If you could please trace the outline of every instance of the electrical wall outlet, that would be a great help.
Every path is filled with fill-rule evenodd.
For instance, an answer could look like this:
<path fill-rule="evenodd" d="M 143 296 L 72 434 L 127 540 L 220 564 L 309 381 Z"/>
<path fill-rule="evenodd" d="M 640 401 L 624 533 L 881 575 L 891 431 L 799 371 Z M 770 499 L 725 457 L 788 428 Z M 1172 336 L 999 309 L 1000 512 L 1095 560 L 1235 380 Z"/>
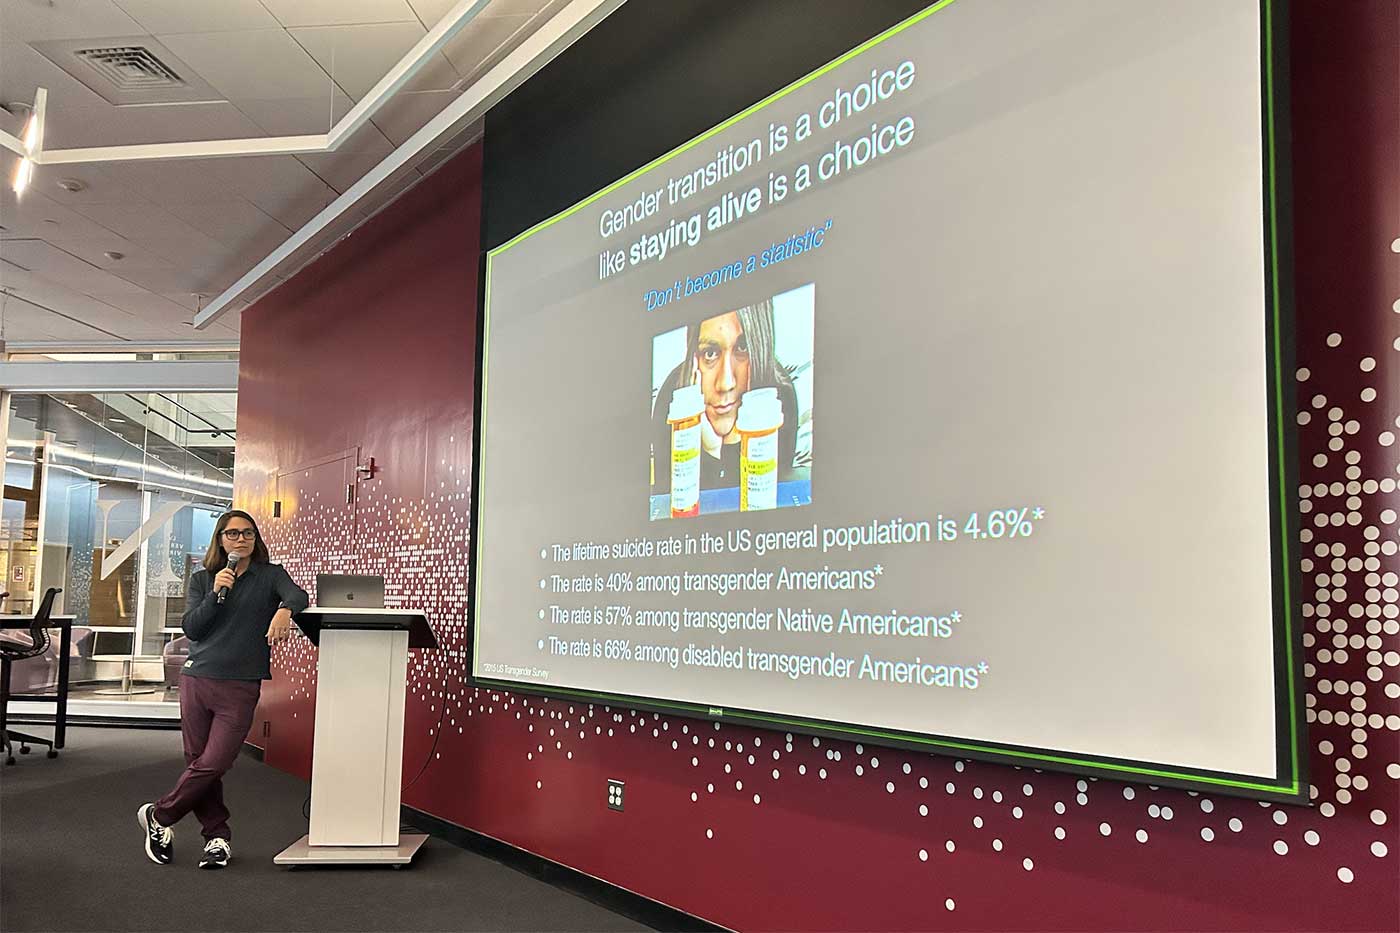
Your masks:
<path fill-rule="evenodd" d="M 607 782 L 607 805 L 609 809 L 619 811 L 624 811 L 624 782 L 619 780 L 609 779 Z"/>

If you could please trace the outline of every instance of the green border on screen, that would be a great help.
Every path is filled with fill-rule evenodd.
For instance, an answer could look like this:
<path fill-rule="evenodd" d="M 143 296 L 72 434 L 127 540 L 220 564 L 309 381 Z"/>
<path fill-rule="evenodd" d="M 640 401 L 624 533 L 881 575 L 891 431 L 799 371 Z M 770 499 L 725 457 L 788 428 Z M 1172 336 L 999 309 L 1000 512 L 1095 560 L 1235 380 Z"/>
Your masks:
<path fill-rule="evenodd" d="M 787 729 L 841 739 L 870 740 L 905 749 L 955 753 L 994 762 L 1153 783 L 1196 790 L 1210 789 L 1285 802 L 1306 800 L 1306 785 L 1300 769 L 1300 735 L 1290 550 L 1289 450 L 1282 363 L 1284 324 L 1279 312 L 1283 297 L 1280 271 L 1274 56 L 1274 0 L 1259 0 L 1262 34 L 1265 212 L 1263 234 L 1267 256 L 1266 322 L 1272 325 L 1271 339 L 1266 339 L 1266 364 L 1274 369 L 1268 386 L 1273 396 L 1276 458 L 1270 457 L 1271 479 L 1277 485 L 1278 575 L 1281 581 L 1281 633 L 1275 615 L 1275 654 L 1282 636 L 1283 667 L 1275 657 L 1276 677 L 1286 681 L 1286 714 L 1280 684 L 1275 684 L 1275 716 L 1286 719 L 1287 732 L 1276 719 L 1276 733 L 1289 744 L 1289 773 L 1273 780 L 1122 760 L 966 740 L 769 713 L 497 679 L 468 675 L 474 686 L 594 703 L 615 705 L 773 729 Z M 480 632 L 474 615 L 480 587 L 475 557 L 482 545 L 477 515 L 485 480 L 485 462 L 481 455 L 486 426 L 487 352 L 490 321 L 491 265 L 494 258 L 750 116 L 956 2 L 941 0 L 555 215 L 535 225 L 486 253 L 485 287 L 479 343 L 480 382 L 476 428 L 478 476 L 472 491 L 472 603 L 467 613 L 472 629 L 472 667 L 474 671 Z"/>

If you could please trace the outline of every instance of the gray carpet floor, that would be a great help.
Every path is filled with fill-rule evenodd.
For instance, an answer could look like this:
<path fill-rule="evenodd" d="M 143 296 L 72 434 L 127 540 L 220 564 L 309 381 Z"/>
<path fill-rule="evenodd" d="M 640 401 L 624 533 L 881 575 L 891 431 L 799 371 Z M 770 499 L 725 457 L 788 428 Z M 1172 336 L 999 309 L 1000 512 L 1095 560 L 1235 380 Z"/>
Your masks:
<path fill-rule="evenodd" d="M 437 931 L 476 930 L 625 931 L 649 929 L 634 921 L 490 859 L 435 838 L 428 841 L 411 866 L 399 871 L 373 867 L 291 870 L 273 865 L 272 857 L 306 831 L 301 810 L 308 784 L 243 755 L 225 780 L 225 797 L 232 814 L 234 862 L 222 872 L 196 869 L 202 843 L 197 822 L 191 815 L 176 826 L 175 863 L 161 867 L 146 859 L 135 815 L 138 806 L 168 789 L 182 766 L 179 731 L 70 727 L 65 749 L 51 761 L 40 748 L 0 771 L 0 931 Z M 19 727 L 25 731 L 49 734 L 43 727 Z"/>

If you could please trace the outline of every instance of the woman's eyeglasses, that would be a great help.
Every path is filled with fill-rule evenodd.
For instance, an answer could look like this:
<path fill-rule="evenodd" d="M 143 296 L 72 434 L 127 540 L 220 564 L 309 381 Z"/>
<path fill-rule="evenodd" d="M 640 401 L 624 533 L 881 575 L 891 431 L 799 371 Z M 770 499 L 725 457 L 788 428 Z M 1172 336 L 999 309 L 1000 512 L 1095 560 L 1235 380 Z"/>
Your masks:
<path fill-rule="evenodd" d="M 227 529 L 222 532 L 224 538 L 231 541 L 240 539 L 251 540 L 256 537 L 256 533 L 255 529 L 250 528 L 246 529 Z"/>

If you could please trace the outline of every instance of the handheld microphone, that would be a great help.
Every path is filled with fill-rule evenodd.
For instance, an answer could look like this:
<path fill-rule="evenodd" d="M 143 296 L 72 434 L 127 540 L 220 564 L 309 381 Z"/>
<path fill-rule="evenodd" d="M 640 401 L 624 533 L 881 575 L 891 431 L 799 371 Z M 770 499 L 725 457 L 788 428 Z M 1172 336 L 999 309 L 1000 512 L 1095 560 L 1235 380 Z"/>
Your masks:
<path fill-rule="evenodd" d="M 235 571 L 241 559 L 239 555 L 231 553 L 228 557 L 227 569 L 231 571 Z M 217 592 L 217 603 L 223 604 L 230 590 L 229 587 L 220 587 Z"/>

